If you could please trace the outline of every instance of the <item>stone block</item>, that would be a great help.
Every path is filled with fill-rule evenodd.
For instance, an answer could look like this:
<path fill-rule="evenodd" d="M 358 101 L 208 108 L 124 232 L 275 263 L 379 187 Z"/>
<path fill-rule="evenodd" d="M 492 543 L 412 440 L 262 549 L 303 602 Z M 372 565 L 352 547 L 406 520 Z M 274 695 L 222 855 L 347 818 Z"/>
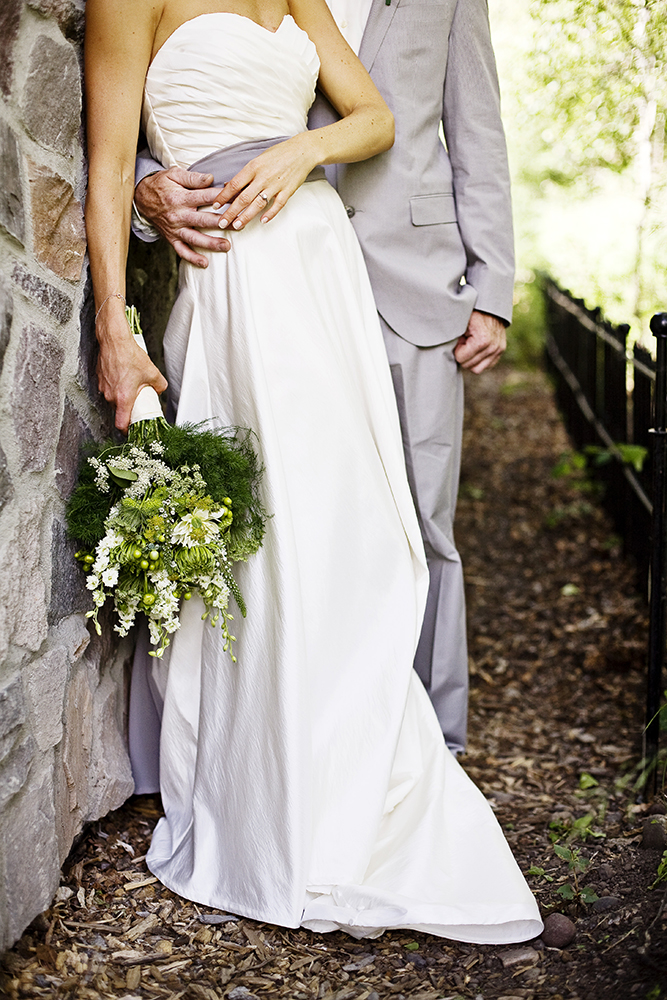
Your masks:
<path fill-rule="evenodd" d="M 0 814 L 13 797 L 18 794 L 27 781 L 31 766 L 35 753 L 35 744 L 30 736 L 4 758 L 0 767 Z"/>
<path fill-rule="evenodd" d="M 65 733 L 62 762 L 67 786 L 69 813 L 78 813 L 79 819 L 83 816 L 88 797 L 89 770 L 93 738 L 93 699 L 89 684 L 86 670 L 82 668 L 77 673 L 68 688 L 65 700 Z"/>
<path fill-rule="evenodd" d="M 4 736 L 23 724 L 26 718 L 26 709 L 21 676 L 15 676 L 5 684 L 0 693 L 0 735 Z"/>
<path fill-rule="evenodd" d="M 75 198 L 72 186 L 65 180 L 46 167 L 28 160 L 28 171 L 34 238 L 34 250 L 36 258 L 61 278 L 74 282 L 80 280 L 86 249 L 86 239 L 82 205 Z"/>
<path fill-rule="evenodd" d="M 80 70 L 73 46 L 59 44 L 43 34 L 35 40 L 30 54 L 28 74 L 24 89 L 22 105 L 24 122 L 31 135 L 40 143 L 65 155 L 70 153 L 81 124 L 81 93 Z"/>
<path fill-rule="evenodd" d="M 32 732 L 38 747 L 42 751 L 50 750 L 59 743 L 63 735 L 63 703 L 69 666 L 67 650 L 60 646 L 51 650 L 31 664 L 24 672 L 27 693 L 31 709 Z"/>
<path fill-rule="evenodd" d="M 3 0 L 0 10 L 0 90 L 5 96 L 9 95 L 11 90 L 14 59 L 14 45 L 19 29 L 23 0 Z"/>
<path fill-rule="evenodd" d="M 59 427 L 60 393 L 60 373 L 64 359 L 63 348 L 52 334 L 30 323 L 23 329 L 19 346 L 12 398 L 12 411 L 15 435 L 19 446 L 22 471 L 42 471 L 55 452 Z"/>
<path fill-rule="evenodd" d="M 18 939 L 26 926 L 50 905 L 59 883 L 59 862 L 54 827 L 55 820 L 51 774 L 42 774 L 37 781 L 33 779 L 0 818 L 0 838 L 4 844 L 4 879 L 7 902 L 8 919 L 0 934 L 0 948 L 8 948 Z"/>
<path fill-rule="evenodd" d="M 667 849 L 667 816 L 663 815 L 651 815 L 643 821 L 643 834 L 640 846 L 643 849 L 648 849 L 664 851 Z"/>
<path fill-rule="evenodd" d="M 81 447 L 84 441 L 92 439 L 92 435 L 70 400 L 66 398 L 62 423 L 56 452 L 55 475 L 56 485 L 61 496 L 65 499 L 69 496 L 76 483 L 80 463 Z"/>
<path fill-rule="evenodd" d="M 84 817 L 86 821 L 92 821 L 119 807 L 134 791 L 134 783 L 127 748 L 126 729 L 127 679 L 130 673 L 125 668 L 125 661 L 129 659 L 132 644 L 126 639 L 120 646 L 112 669 L 104 668 L 99 686 L 95 689 L 93 720 L 93 748 L 88 800 Z"/>
<path fill-rule="evenodd" d="M 9 344 L 13 315 L 13 297 L 10 283 L 8 278 L 0 274 L 0 373 L 1 375 L 6 351 Z"/>
<path fill-rule="evenodd" d="M 61 291 L 34 274 L 21 264 L 15 263 L 12 273 L 12 279 L 24 293 L 27 297 L 31 299 L 43 308 L 59 323 L 63 324 L 70 319 L 73 311 L 72 301 Z"/>
<path fill-rule="evenodd" d="M 82 3 L 75 3 L 70 0 L 27 0 L 28 6 L 44 16 L 55 19 L 60 28 L 65 36 L 72 41 L 79 43 L 83 41 L 84 16 Z"/>
<path fill-rule="evenodd" d="M 4 121 L 0 120 L 0 175 L 2 179 L 0 194 L 0 224 L 22 244 L 25 237 L 25 218 L 24 213 L 19 150 L 16 138 L 10 127 Z"/>
<path fill-rule="evenodd" d="M 14 496 L 14 489 L 8 467 L 6 455 L 0 446 L 0 513 L 8 503 L 10 503 Z"/>
<path fill-rule="evenodd" d="M 66 651 L 69 662 L 73 665 L 77 663 L 90 644 L 90 634 L 87 627 L 85 618 L 80 615 L 74 615 L 62 620 L 50 630 L 50 637 L 55 645 L 62 646 Z"/>
<path fill-rule="evenodd" d="M 41 548 L 41 524 L 43 513 L 41 500 L 35 499 L 19 508 L 17 523 L 12 531 L 4 530 L 0 536 L 0 564 L 2 568 L 0 579 L 0 663 L 4 659 L 10 640 L 18 646 L 33 652 L 37 651 L 46 637 L 48 628 L 46 606 L 46 593 L 40 564 Z"/>
<path fill-rule="evenodd" d="M 90 610 L 93 606 L 92 598 L 85 585 L 85 575 L 74 557 L 77 547 L 75 541 L 69 537 L 65 523 L 55 518 L 52 528 L 51 563 L 52 567 L 51 584 L 51 592 L 48 616 L 50 623 L 55 623 L 72 614 Z"/>

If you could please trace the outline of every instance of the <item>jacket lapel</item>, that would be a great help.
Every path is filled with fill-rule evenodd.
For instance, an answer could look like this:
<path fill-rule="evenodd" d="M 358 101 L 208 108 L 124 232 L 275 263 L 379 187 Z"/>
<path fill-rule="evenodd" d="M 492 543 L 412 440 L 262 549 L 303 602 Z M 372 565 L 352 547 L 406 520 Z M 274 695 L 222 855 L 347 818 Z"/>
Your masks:
<path fill-rule="evenodd" d="M 360 48 L 359 55 L 360 60 L 366 69 L 370 72 L 379 48 L 394 16 L 397 7 L 400 0 L 391 0 L 391 4 L 387 4 L 386 0 L 373 0 Z"/>

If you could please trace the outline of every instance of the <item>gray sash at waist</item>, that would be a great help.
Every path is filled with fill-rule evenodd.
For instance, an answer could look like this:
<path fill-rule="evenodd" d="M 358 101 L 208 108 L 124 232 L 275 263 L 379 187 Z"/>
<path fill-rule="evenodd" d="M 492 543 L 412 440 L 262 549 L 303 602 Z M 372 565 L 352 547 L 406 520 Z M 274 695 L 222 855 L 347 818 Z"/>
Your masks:
<path fill-rule="evenodd" d="M 214 175 L 213 187 L 221 187 L 230 180 L 249 162 L 261 153 L 273 146 L 290 138 L 289 136 L 283 136 L 259 140 L 240 142 L 228 147 L 210 153 L 190 166 L 189 170 Z M 307 177 L 305 181 L 312 181 L 326 178 L 323 166 L 316 166 Z"/>

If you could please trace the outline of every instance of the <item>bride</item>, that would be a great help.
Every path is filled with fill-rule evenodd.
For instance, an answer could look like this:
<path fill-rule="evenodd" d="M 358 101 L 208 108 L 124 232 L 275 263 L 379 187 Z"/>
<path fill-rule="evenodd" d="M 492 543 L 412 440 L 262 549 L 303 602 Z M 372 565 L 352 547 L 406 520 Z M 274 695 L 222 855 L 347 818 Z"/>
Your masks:
<path fill-rule="evenodd" d="M 210 420 L 254 428 L 264 468 L 264 505 L 272 513 L 263 547 L 238 573 L 249 616 L 235 622 L 237 663 L 222 652 L 221 633 L 202 622 L 195 598 L 185 606 L 165 664 L 153 660 L 154 681 L 164 699 L 160 754 L 160 785 L 166 815 L 156 828 L 146 863 L 166 886 L 196 902 L 276 924 L 374 937 L 388 928 L 411 928 L 463 941 L 500 943 L 534 938 L 542 929 L 537 907 L 488 805 L 447 750 L 429 699 L 411 668 L 426 597 L 427 570 L 406 476 L 394 396 L 376 311 L 358 245 L 340 199 L 314 167 L 381 155 L 393 142 L 393 119 L 364 69 L 339 34 L 323 0 L 87 0 L 86 69 L 90 171 L 86 217 L 97 317 L 100 389 L 116 409 L 116 426 L 126 431 L 133 402 L 144 385 L 163 391 L 167 383 L 133 341 L 124 318 L 123 299 L 136 147 L 140 118 L 153 155 L 166 166 L 188 166 L 219 150 L 245 151 L 248 160 L 221 189 L 219 215 L 233 246 L 228 254 L 211 254 L 206 270 L 181 263 L 179 294 L 164 338 L 167 373 L 178 422 Z M 342 117 L 338 123 L 308 133 L 305 120 L 317 83 Z"/>

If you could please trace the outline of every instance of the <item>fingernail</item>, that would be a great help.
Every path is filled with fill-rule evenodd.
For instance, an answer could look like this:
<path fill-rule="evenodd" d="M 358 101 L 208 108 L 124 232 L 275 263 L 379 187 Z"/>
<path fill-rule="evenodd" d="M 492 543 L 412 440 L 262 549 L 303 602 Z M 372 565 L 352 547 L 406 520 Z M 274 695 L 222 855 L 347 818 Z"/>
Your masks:
<path fill-rule="evenodd" d="M 219 228 L 224 229 L 228 226 L 229 223 L 227 219 L 223 219 L 218 223 Z"/>
<path fill-rule="evenodd" d="M 262 224 L 266 224 L 269 220 L 268 217 L 264 216 L 266 217 L 262 217 L 260 221 L 261 221 Z"/>
<path fill-rule="evenodd" d="M 220 208 L 221 207 L 221 203 L 216 201 L 211 205 L 212 210 L 216 210 Z"/>
<path fill-rule="evenodd" d="M 243 227 L 243 223 L 241 220 L 237 219 L 232 224 L 232 225 L 235 230 L 239 230 Z"/>

